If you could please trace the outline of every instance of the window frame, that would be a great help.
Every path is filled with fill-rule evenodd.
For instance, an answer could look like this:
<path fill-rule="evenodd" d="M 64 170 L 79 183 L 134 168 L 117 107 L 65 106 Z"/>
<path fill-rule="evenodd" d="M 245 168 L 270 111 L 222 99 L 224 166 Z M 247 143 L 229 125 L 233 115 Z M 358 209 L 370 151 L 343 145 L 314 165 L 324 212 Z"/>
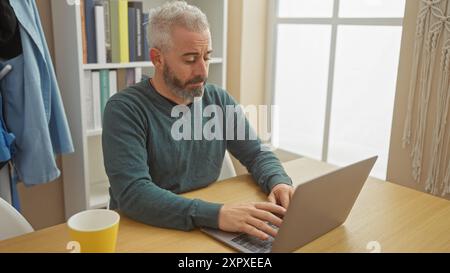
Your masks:
<path fill-rule="evenodd" d="M 328 162 L 328 155 L 330 139 L 331 112 L 332 106 L 334 79 L 335 75 L 336 55 L 338 26 L 349 26 L 353 25 L 358 26 L 403 26 L 404 17 L 339 17 L 339 12 L 340 0 L 333 0 L 333 12 L 332 17 L 322 18 L 313 17 L 309 18 L 304 17 L 300 18 L 290 18 L 278 17 L 279 9 L 279 0 L 268 0 L 268 12 L 267 27 L 268 31 L 266 47 L 267 45 L 266 87 L 266 101 L 268 105 L 275 105 L 275 89 L 277 74 L 276 68 L 277 60 L 278 28 L 279 24 L 310 25 L 331 25 L 330 58 L 328 72 L 328 79 L 326 97 L 326 106 L 325 113 L 324 130 L 322 142 L 322 150 L 321 161 Z M 274 119 L 272 115 L 272 128 L 274 128 Z"/>

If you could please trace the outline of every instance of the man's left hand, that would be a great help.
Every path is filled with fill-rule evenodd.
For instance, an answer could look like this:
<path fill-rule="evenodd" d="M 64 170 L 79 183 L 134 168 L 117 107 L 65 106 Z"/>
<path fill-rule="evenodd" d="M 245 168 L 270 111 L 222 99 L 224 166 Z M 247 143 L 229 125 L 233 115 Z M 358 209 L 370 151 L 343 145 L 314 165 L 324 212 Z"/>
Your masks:
<path fill-rule="evenodd" d="M 288 208 L 291 199 L 294 192 L 294 188 L 292 186 L 285 184 L 279 184 L 274 187 L 273 187 L 271 192 L 268 197 L 269 201 L 269 202 L 280 205 L 286 209 Z"/>

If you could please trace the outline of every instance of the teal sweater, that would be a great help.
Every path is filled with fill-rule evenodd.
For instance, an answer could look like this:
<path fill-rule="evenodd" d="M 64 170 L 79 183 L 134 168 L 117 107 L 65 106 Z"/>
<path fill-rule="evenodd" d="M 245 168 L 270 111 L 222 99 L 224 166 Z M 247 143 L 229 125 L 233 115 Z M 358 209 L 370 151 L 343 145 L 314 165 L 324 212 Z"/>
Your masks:
<path fill-rule="evenodd" d="M 183 230 L 190 230 L 196 227 L 205 227 L 218 228 L 218 216 L 221 205 L 196 199 L 187 199 L 177 194 L 205 187 L 216 181 L 220 173 L 225 151 L 231 152 L 248 170 L 265 193 L 269 193 L 272 188 L 279 183 L 292 184 L 279 161 L 272 152 L 262 150 L 260 139 L 249 140 L 249 131 L 245 135 L 247 140 L 224 140 L 216 139 L 207 141 L 203 135 L 202 140 L 175 140 L 171 134 L 174 123 L 180 120 L 181 114 L 175 118 L 171 116 L 174 103 L 157 93 L 147 80 L 115 94 L 108 102 L 104 111 L 102 139 L 105 169 L 110 183 L 111 209 L 118 209 L 130 218 L 150 225 Z M 236 105 L 234 99 L 225 91 L 209 83 L 205 88 L 205 93 L 200 102 L 203 108 L 209 105 L 217 105 L 223 109 L 224 119 L 227 105 Z M 210 118 L 202 116 L 204 127 Z M 190 104 L 189 109 L 194 114 L 194 104 Z M 237 119 L 238 115 L 234 114 L 232 118 Z M 194 138 L 195 129 L 191 131 Z M 222 133 L 226 136 L 225 128 Z M 248 128 L 248 121 L 244 120 Z"/>

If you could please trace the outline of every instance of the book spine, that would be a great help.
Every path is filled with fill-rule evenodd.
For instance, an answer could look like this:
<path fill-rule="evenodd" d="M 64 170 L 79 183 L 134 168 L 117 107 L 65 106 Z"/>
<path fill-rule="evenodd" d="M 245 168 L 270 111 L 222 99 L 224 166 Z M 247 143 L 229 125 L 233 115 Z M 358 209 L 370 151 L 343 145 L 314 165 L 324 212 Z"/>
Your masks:
<path fill-rule="evenodd" d="M 89 71 L 85 71 L 84 74 L 84 101 L 85 103 L 83 108 L 84 110 L 86 120 L 87 130 L 91 130 L 95 129 L 94 121 L 93 102 L 92 81 L 91 76 L 91 72 Z"/>
<path fill-rule="evenodd" d="M 131 62 L 135 62 L 136 60 L 136 9 L 129 6 L 128 11 L 128 22 L 129 40 L 128 38 L 129 44 L 129 61 Z"/>
<path fill-rule="evenodd" d="M 106 59 L 107 63 L 111 63 L 112 61 L 111 41 L 111 23 L 110 8 L 110 4 L 109 0 L 105 0 L 103 3 L 104 9 L 105 32 L 105 37 L 106 55 Z"/>
<path fill-rule="evenodd" d="M 119 4 L 118 0 L 110 0 L 110 10 L 111 32 L 111 46 L 112 62 L 115 63 L 119 63 L 120 61 L 120 46 L 119 39 L 120 41 L 119 28 L 119 19 L 118 15 L 119 13 Z"/>
<path fill-rule="evenodd" d="M 109 73 L 109 97 L 111 97 L 115 94 L 117 93 L 117 71 L 115 70 L 111 70 Z"/>
<path fill-rule="evenodd" d="M 101 112 L 100 105 L 101 107 L 100 96 L 100 73 L 97 71 L 93 71 L 92 74 L 92 82 L 91 80 L 92 86 L 93 107 L 94 123 L 94 129 L 100 129 L 102 128 L 101 117 Z"/>
<path fill-rule="evenodd" d="M 95 21 L 95 0 L 85 0 L 85 22 L 86 26 L 85 31 L 86 29 L 87 49 L 87 62 L 90 63 L 97 63 L 97 48 L 96 44 Z"/>
<path fill-rule="evenodd" d="M 131 7 L 135 9 L 136 27 L 135 38 L 136 42 L 135 47 L 136 52 L 135 57 L 136 55 L 136 61 L 144 61 L 144 46 L 143 37 L 144 39 L 143 32 L 143 2 L 139 1 L 129 1 L 129 7 Z"/>
<path fill-rule="evenodd" d="M 133 68 L 129 68 L 127 69 L 126 70 L 126 87 L 131 86 L 135 84 L 135 69 Z"/>
<path fill-rule="evenodd" d="M 144 14 L 143 12 L 142 23 L 143 42 L 144 61 L 150 61 L 150 55 L 149 40 L 148 33 L 147 29 L 149 21 L 149 13 L 145 12 Z"/>
<path fill-rule="evenodd" d="M 136 69 L 135 67 L 135 83 L 138 83 L 142 81 L 142 69 L 141 67 L 137 67 Z"/>
<path fill-rule="evenodd" d="M 136 8 L 136 60 L 139 61 L 144 61 L 143 50 L 143 46 L 142 37 L 143 39 L 142 32 L 142 8 Z M 141 3 L 140 3 L 141 5 L 143 4 Z"/>
<path fill-rule="evenodd" d="M 96 36 L 97 56 L 97 63 L 103 64 L 106 63 L 106 46 L 105 42 L 106 40 L 105 35 L 104 6 L 95 6 L 95 15 L 96 29 L 95 27 L 96 32 Z"/>
<path fill-rule="evenodd" d="M 119 24 L 119 30 L 120 58 L 120 62 L 123 63 L 128 63 L 129 61 L 129 46 L 128 41 L 129 37 L 128 30 L 128 0 L 119 0 L 119 8 L 118 12 L 119 16 L 118 18 Z"/>
<path fill-rule="evenodd" d="M 127 78 L 126 73 L 127 75 L 126 69 L 118 69 L 117 72 L 117 90 L 120 91 L 126 88 L 127 87 L 126 78 Z"/>
<path fill-rule="evenodd" d="M 86 31 L 86 27 L 85 8 L 85 0 L 80 0 L 80 8 L 81 24 L 82 40 L 82 44 L 83 64 L 87 64 L 88 62 L 87 44 Z"/>
<path fill-rule="evenodd" d="M 109 70 L 100 70 L 100 101 L 101 117 L 103 122 L 103 115 L 105 107 L 110 95 L 110 87 Z"/>

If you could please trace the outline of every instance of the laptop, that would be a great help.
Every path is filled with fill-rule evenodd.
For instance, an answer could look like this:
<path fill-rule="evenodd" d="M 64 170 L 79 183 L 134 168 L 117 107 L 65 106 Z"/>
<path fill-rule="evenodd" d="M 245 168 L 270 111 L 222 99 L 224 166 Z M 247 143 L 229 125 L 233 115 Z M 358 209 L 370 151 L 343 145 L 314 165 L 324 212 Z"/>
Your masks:
<path fill-rule="evenodd" d="M 246 234 L 231 233 L 209 228 L 201 228 L 203 232 L 215 238 L 241 252 L 248 253 L 267 253 L 269 252 L 280 253 L 292 252 L 343 224 L 347 218 L 355 202 L 377 159 L 377 156 L 375 156 L 338 169 L 310 180 L 300 185 L 296 188 L 289 206 L 282 223 L 275 238 L 271 237 L 265 241 Z"/>

